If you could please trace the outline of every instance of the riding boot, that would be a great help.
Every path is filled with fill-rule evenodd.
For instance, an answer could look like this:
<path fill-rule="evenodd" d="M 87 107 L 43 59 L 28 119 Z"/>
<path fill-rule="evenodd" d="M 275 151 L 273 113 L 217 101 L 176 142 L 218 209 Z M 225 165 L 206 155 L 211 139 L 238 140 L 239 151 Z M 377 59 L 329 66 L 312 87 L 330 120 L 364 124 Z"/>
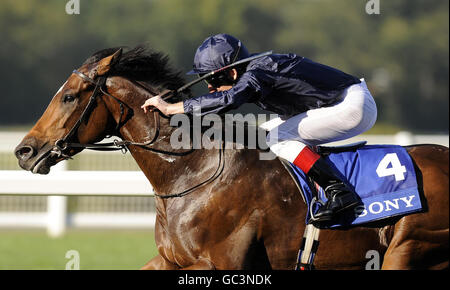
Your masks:
<path fill-rule="evenodd" d="M 316 222 L 322 222 L 331 220 L 334 215 L 342 211 L 351 209 L 360 204 L 360 199 L 352 189 L 339 177 L 339 173 L 334 170 L 323 157 L 319 157 L 313 164 L 308 173 L 309 176 L 324 189 L 327 200 L 324 206 L 322 206 L 314 216 Z"/>

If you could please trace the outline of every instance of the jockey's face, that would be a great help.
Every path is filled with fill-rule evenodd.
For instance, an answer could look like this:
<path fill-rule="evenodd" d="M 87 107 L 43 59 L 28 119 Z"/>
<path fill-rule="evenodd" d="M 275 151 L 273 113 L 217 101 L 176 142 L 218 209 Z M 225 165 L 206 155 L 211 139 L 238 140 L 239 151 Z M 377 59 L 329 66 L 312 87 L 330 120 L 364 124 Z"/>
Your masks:
<path fill-rule="evenodd" d="M 222 85 L 218 87 L 214 87 L 214 86 L 207 82 L 208 88 L 209 93 L 224 91 L 228 90 L 232 88 L 232 85 Z M 238 76 L 237 70 L 236 69 L 232 69 L 229 71 L 228 72 L 230 76 L 233 80 L 237 80 Z"/>
<path fill-rule="evenodd" d="M 219 92 L 221 91 L 225 91 L 231 89 L 232 87 L 231 85 L 227 85 L 221 86 L 217 88 L 213 87 L 212 85 L 208 84 L 208 87 L 209 93 Z"/>

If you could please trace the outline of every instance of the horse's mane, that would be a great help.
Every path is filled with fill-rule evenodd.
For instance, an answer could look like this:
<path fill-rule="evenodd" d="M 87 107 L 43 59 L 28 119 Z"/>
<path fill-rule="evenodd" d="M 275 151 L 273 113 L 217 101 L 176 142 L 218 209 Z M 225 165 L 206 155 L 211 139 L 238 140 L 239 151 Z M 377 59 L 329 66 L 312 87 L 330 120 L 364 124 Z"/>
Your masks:
<path fill-rule="evenodd" d="M 125 50 L 124 51 L 118 63 L 117 62 L 109 73 L 112 77 L 113 75 L 120 76 L 136 81 L 144 82 L 153 87 L 162 89 L 162 88 L 174 90 L 182 86 L 185 82 L 181 74 L 181 72 L 170 67 L 168 56 L 162 53 L 153 51 L 145 45 L 140 45 L 130 49 L 126 47 L 118 47 L 103 49 L 96 52 L 85 61 L 82 65 L 91 65 L 112 54 L 121 48 Z M 172 98 L 173 101 L 181 100 L 181 96 L 176 96 L 178 100 Z"/>

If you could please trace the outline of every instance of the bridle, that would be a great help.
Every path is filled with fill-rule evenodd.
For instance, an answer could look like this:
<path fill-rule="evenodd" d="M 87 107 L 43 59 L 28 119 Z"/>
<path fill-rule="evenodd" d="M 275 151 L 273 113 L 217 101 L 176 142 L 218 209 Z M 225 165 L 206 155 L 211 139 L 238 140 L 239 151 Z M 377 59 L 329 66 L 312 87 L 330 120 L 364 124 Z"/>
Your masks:
<path fill-rule="evenodd" d="M 128 140 L 120 140 L 116 139 L 112 142 L 104 143 L 84 143 L 86 144 L 69 142 L 68 141 L 73 136 L 83 122 L 88 116 L 95 105 L 97 98 L 102 94 L 110 97 L 118 103 L 120 107 L 120 115 L 114 132 L 118 132 L 121 126 L 123 118 L 125 104 L 119 99 L 108 93 L 104 88 L 107 77 L 103 76 L 99 77 L 97 82 L 75 69 L 73 73 L 85 81 L 95 85 L 95 87 L 89 99 L 89 101 L 79 118 L 68 133 L 62 138 L 57 140 L 54 145 L 52 152 L 60 156 L 64 156 L 63 151 L 64 151 L 70 148 L 79 148 L 102 151 L 108 151 L 121 150 L 124 154 L 128 151 L 127 145 L 148 146 L 154 143 L 159 138 L 160 125 L 159 112 L 156 110 L 153 111 L 155 124 L 155 134 L 151 140 L 143 143 L 135 142 Z M 145 87 L 148 92 L 150 90 Z M 153 92 L 152 95 L 156 95 Z"/>
<path fill-rule="evenodd" d="M 125 104 L 119 99 L 108 93 L 104 88 L 106 82 L 107 76 L 100 76 L 97 81 L 74 69 L 73 73 L 85 81 L 95 85 L 94 89 L 85 108 L 79 118 L 69 132 L 62 138 L 57 140 L 52 148 L 51 153 L 66 159 L 71 157 L 63 152 L 72 148 L 79 148 L 103 151 L 109 151 L 120 150 L 125 154 L 128 150 L 129 145 L 137 146 L 157 153 L 178 156 L 183 156 L 194 152 L 194 149 L 192 148 L 184 152 L 171 152 L 148 147 L 158 140 L 160 129 L 160 115 L 158 110 L 153 110 L 154 121 L 155 125 L 155 133 L 152 139 L 146 142 L 136 142 L 128 140 L 122 140 L 116 139 L 112 142 L 104 143 L 78 143 L 68 142 L 86 119 L 95 105 L 97 98 L 103 94 L 110 97 L 118 103 L 120 107 L 120 115 L 114 132 L 118 132 L 121 126 L 124 113 Z M 224 153 L 224 140 L 219 150 L 219 164 L 213 175 L 204 181 L 190 188 L 179 193 L 174 194 L 162 195 L 155 193 L 155 196 L 163 198 L 181 197 L 193 192 L 198 188 L 211 182 L 217 178 L 222 172 L 225 166 Z M 151 92 L 149 88 L 138 83 L 133 83 L 143 88 L 154 96 L 158 94 Z M 170 96 L 169 92 L 164 92 L 163 97 L 167 100 Z"/>

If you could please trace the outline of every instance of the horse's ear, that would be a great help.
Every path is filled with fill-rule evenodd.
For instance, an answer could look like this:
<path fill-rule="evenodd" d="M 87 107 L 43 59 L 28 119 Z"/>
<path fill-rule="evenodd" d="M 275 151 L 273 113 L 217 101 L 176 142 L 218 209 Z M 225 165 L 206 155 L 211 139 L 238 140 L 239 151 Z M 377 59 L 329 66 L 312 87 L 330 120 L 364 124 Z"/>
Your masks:
<path fill-rule="evenodd" d="M 107 74 L 110 70 L 120 59 L 122 55 L 122 48 L 118 50 L 113 54 L 100 60 L 98 63 L 96 68 L 91 71 L 92 76 L 89 76 L 93 79 L 97 76 L 101 76 Z"/>

